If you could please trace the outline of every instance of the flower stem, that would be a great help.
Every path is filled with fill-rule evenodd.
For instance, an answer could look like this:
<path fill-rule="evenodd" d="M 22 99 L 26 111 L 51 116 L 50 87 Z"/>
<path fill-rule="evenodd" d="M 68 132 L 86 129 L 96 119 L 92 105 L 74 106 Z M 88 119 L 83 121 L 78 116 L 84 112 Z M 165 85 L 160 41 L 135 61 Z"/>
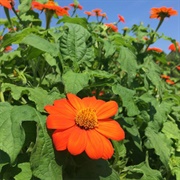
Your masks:
<path fill-rule="evenodd" d="M 146 52 L 147 50 L 152 43 L 153 43 L 155 34 L 156 34 L 158 30 L 162 24 L 164 20 L 164 18 L 161 18 L 158 24 L 158 25 L 150 38 L 149 42 L 146 47 L 145 50 Z"/>

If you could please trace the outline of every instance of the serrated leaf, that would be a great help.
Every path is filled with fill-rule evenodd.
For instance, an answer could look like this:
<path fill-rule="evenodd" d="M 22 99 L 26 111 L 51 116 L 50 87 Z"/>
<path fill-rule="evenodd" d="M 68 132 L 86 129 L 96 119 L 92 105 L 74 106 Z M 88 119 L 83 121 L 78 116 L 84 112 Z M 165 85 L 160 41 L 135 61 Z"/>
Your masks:
<path fill-rule="evenodd" d="M 86 61 L 88 62 L 93 60 L 94 56 L 93 48 L 92 47 L 88 47 L 86 44 L 90 36 L 90 34 L 86 29 L 81 26 L 77 24 L 73 24 L 67 23 L 64 25 L 68 27 L 68 31 L 64 33 L 60 40 L 60 51 L 62 54 L 63 59 L 65 60 L 69 59 L 74 62 L 74 65 L 82 63 Z"/>
<path fill-rule="evenodd" d="M 74 73 L 73 71 L 69 71 L 62 76 L 62 77 L 64 84 L 65 88 L 65 92 L 68 93 L 70 92 L 76 94 L 85 87 L 88 86 L 89 79 L 89 75 L 86 73 Z"/>
<path fill-rule="evenodd" d="M 134 179 L 140 180 L 138 179 L 145 180 L 163 180 L 162 176 L 160 172 L 160 171 L 153 169 L 152 170 L 146 162 L 143 162 L 137 165 L 127 167 L 124 169 L 128 171 L 128 173 L 125 179 L 127 180 Z M 137 177 L 139 176 L 139 178 L 138 178 L 134 178 L 136 177 L 137 174 Z"/>
<path fill-rule="evenodd" d="M 62 95 L 55 91 L 49 92 L 39 87 L 33 88 L 17 86 L 12 84 L 7 83 L 3 83 L 5 84 L 2 84 L 2 92 L 4 92 L 8 89 L 11 90 L 11 94 L 12 96 L 15 100 L 19 100 L 22 96 L 23 94 L 27 94 L 29 99 L 30 100 L 34 102 L 35 102 L 36 106 L 38 111 L 43 112 L 44 110 L 44 106 L 48 104 L 52 104 L 55 99 L 63 98 L 62 97 Z"/>
<path fill-rule="evenodd" d="M 44 52 L 50 53 L 51 55 L 56 56 L 58 53 L 59 52 L 57 46 L 55 44 L 51 43 L 45 39 L 33 34 L 29 34 L 29 35 L 23 38 L 21 42 L 22 43 L 29 45 L 40 50 Z"/>
<path fill-rule="evenodd" d="M 124 108 L 125 107 L 126 107 L 128 116 L 133 116 L 139 114 L 139 112 L 138 108 L 135 103 L 134 100 L 135 91 L 130 89 L 128 89 L 118 84 L 116 86 L 115 84 L 112 88 L 114 94 L 118 94 L 122 100 Z"/>
<path fill-rule="evenodd" d="M 129 83 L 132 82 L 133 79 L 136 75 L 136 71 L 138 67 L 136 59 L 136 56 L 133 54 L 134 53 L 127 48 L 122 46 L 120 48 L 119 55 L 118 59 L 117 59 L 120 64 L 121 69 L 127 73 L 128 75 L 128 81 Z"/>
<path fill-rule="evenodd" d="M 19 4 L 18 9 L 20 13 L 20 15 L 27 12 L 29 9 L 30 11 L 31 6 L 31 2 L 33 1 L 30 0 L 23 0 L 22 2 L 21 0 L 20 6 Z"/>
<path fill-rule="evenodd" d="M 145 134 L 147 138 L 146 147 L 152 149 L 152 148 L 154 149 L 156 154 L 159 156 L 161 161 L 164 165 L 167 170 L 169 170 L 169 165 L 168 165 L 171 153 L 171 142 L 163 133 L 159 132 L 160 133 L 155 132 L 152 128 L 148 127 L 147 127 L 145 131 Z"/>
<path fill-rule="evenodd" d="M 45 122 L 46 122 L 45 118 L 47 118 L 45 116 L 41 117 L 38 125 L 38 129 L 36 143 L 32 151 L 30 160 L 31 166 L 32 171 L 34 176 L 40 179 L 47 180 L 53 179 L 54 180 L 61 180 L 62 178 L 62 167 L 60 166 L 56 163 L 54 151 L 52 141 L 47 131 Z"/>
<path fill-rule="evenodd" d="M 12 163 L 14 162 L 22 147 L 24 143 L 25 139 L 25 135 L 24 131 L 22 127 L 22 122 L 25 121 L 38 121 L 39 118 L 38 113 L 35 109 L 31 107 L 26 105 L 22 106 L 12 106 L 6 103 L 0 103 L 0 109 L 3 108 L 3 110 L 0 114 L 1 119 L 0 124 L 0 149 L 8 154 L 10 158 L 10 162 Z"/>

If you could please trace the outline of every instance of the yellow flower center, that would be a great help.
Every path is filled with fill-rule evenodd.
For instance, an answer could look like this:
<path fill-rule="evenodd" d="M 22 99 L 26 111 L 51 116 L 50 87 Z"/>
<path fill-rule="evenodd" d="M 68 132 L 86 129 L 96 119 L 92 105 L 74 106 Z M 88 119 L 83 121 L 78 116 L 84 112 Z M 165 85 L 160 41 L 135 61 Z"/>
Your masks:
<path fill-rule="evenodd" d="M 95 109 L 91 108 L 86 108 L 84 109 L 83 109 L 79 111 L 78 112 L 75 118 L 75 121 L 78 126 L 82 128 L 87 130 L 88 129 L 92 129 L 98 126 L 98 122 Z"/>

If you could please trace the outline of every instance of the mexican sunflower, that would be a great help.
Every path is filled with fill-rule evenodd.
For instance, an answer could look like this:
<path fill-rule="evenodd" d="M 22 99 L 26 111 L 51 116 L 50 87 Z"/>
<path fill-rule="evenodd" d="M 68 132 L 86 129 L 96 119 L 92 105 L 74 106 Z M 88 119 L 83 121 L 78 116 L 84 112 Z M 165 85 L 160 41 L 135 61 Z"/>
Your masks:
<path fill-rule="evenodd" d="M 50 10 L 54 12 L 56 15 L 61 16 L 65 15 L 69 15 L 68 11 L 64 9 L 64 8 L 57 5 L 56 4 L 53 0 L 49 0 L 47 3 L 43 4 L 40 3 L 35 1 L 32 2 L 32 8 L 34 8 L 40 10 L 50 11 Z"/>
<path fill-rule="evenodd" d="M 106 23 L 105 26 L 107 26 L 109 29 L 110 30 L 114 32 L 118 32 L 118 30 L 117 26 L 112 23 L 108 23 L 110 24 Z"/>
<path fill-rule="evenodd" d="M 159 48 L 155 47 L 150 47 L 146 50 L 149 51 L 154 51 L 158 53 L 164 52 L 163 51 L 163 50 Z"/>
<path fill-rule="evenodd" d="M 169 50 L 174 51 L 178 50 L 180 53 L 180 43 L 178 42 L 175 43 L 177 44 L 172 44 L 174 43 L 170 44 L 170 46 L 168 48 Z M 176 45 L 176 46 L 175 47 L 175 45 Z"/>
<path fill-rule="evenodd" d="M 9 0 L 0 0 L 0 5 L 5 7 L 9 9 L 11 9 L 12 8 L 10 3 Z"/>
<path fill-rule="evenodd" d="M 49 105 L 45 106 L 45 110 L 49 113 L 46 124 L 48 129 L 53 129 L 55 130 L 52 135 L 53 142 L 57 151 L 67 150 L 73 155 L 77 155 L 85 152 L 90 158 L 95 159 L 103 158 L 104 159 L 108 159 L 112 157 L 113 153 L 113 147 L 109 139 L 117 140 L 117 141 L 125 139 L 125 134 L 119 123 L 110 118 L 113 116 L 118 112 L 118 104 L 114 101 L 104 102 L 106 101 L 96 99 L 95 97 L 86 97 L 81 99 L 73 94 L 69 93 L 66 98 L 54 101 L 54 105 Z"/>
<path fill-rule="evenodd" d="M 164 19 L 165 17 L 169 17 L 175 15 L 179 14 L 178 13 L 177 11 L 171 8 L 166 8 L 168 7 L 162 6 L 164 7 L 156 8 L 157 7 L 151 8 L 150 14 L 150 18 Z"/>

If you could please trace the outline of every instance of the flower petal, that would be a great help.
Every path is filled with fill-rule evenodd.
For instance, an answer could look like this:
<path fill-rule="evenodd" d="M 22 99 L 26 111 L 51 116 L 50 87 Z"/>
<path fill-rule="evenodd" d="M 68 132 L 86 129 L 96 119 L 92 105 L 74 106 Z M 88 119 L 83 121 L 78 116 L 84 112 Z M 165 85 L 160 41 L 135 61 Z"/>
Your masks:
<path fill-rule="evenodd" d="M 84 108 L 85 108 L 84 104 L 80 98 L 73 94 L 69 93 L 70 94 L 67 94 L 68 99 L 71 104 L 76 110 L 80 110 Z"/>
<path fill-rule="evenodd" d="M 103 155 L 102 158 L 105 159 L 110 159 L 112 156 L 114 152 L 114 151 L 113 147 L 111 143 L 108 139 L 104 137 L 105 138 L 101 138 L 103 139 L 104 149 Z"/>
<path fill-rule="evenodd" d="M 102 137 L 103 136 L 96 131 L 94 130 L 88 130 L 87 133 L 88 140 L 87 141 L 87 145 L 85 151 L 90 158 L 93 159 L 98 159 L 102 157 L 104 152 L 103 142 Z"/>
<path fill-rule="evenodd" d="M 95 130 L 103 135 L 108 138 L 115 140 L 123 140 L 125 138 L 125 134 L 123 129 L 121 127 L 119 123 L 114 120 L 109 119 L 109 120 L 100 121 L 98 122 L 98 126 Z"/>
<path fill-rule="evenodd" d="M 82 99 L 82 100 L 86 107 L 90 107 L 95 109 L 95 110 L 101 106 L 106 103 L 105 101 L 96 99 L 94 96 L 92 97 L 86 97 Z"/>
<path fill-rule="evenodd" d="M 114 101 L 111 101 L 107 102 L 101 106 L 97 109 L 97 114 L 98 120 L 102 119 L 106 119 L 113 116 L 117 113 L 118 109 L 118 106 L 116 102 Z"/>
<path fill-rule="evenodd" d="M 84 130 L 76 126 L 75 126 L 69 138 L 67 146 L 68 150 L 71 154 L 76 155 L 81 154 L 85 149 L 87 141 L 87 135 L 86 130 Z"/>
<path fill-rule="evenodd" d="M 71 127 L 71 128 L 64 130 L 58 130 L 54 131 L 53 135 L 52 133 L 53 142 L 55 146 L 56 150 L 61 151 L 66 149 L 67 147 L 68 140 L 70 135 L 73 131 L 74 127 Z"/>
<path fill-rule="evenodd" d="M 47 123 L 47 128 L 50 129 L 66 129 L 71 127 L 75 125 L 75 121 L 73 120 L 71 120 L 61 115 L 49 115 L 47 118 L 46 125 Z"/>

